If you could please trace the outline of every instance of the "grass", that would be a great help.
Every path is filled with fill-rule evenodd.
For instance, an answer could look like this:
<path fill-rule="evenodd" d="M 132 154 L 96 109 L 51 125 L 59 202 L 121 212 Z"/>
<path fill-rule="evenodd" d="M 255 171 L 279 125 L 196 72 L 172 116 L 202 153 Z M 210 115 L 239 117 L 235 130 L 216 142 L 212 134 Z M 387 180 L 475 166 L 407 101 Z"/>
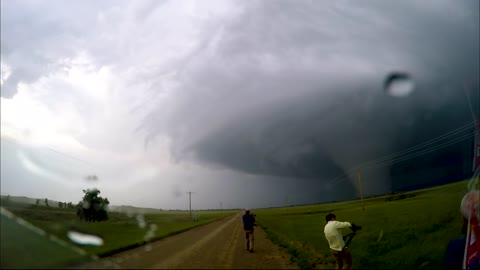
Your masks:
<path fill-rule="evenodd" d="M 88 254 L 101 257 L 110 255 L 117 252 L 146 244 L 151 241 L 163 238 L 222 218 L 237 212 L 238 211 L 193 211 L 199 217 L 197 221 L 192 221 L 187 211 L 165 211 L 153 214 L 142 214 L 128 215 L 120 213 L 110 212 L 108 221 L 98 223 L 88 223 L 80 221 L 72 209 L 64 209 L 10 204 L 7 209 L 17 216 L 44 230 L 48 235 L 53 235 L 82 249 Z M 12 266 L 27 254 L 36 252 L 40 255 L 47 245 L 52 245 L 47 237 L 40 238 L 37 234 L 36 238 L 43 239 L 43 241 L 38 240 L 33 241 L 34 237 L 29 234 L 24 236 L 19 230 L 25 230 L 22 226 L 9 222 L 9 230 L 2 230 L 2 261 L 6 261 L 3 265 Z M 70 229 L 99 236 L 104 240 L 104 244 L 100 246 L 80 246 L 68 239 L 67 234 Z M 31 265 L 25 267 L 37 267 L 42 264 L 42 260 L 33 260 Z M 32 242 L 32 244 L 24 244 L 15 246 L 16 242 Z M 18 264 L 16 267 L 23 268 L 25 264 Z M 69 257 L 59 253 L 57 257 Z M 3 225 L 5 217 L 1 216 Z M 48 261 L 45 256 L 43 261 Z"/>
<path fill-rule="evenodd" d="M 362 268 L 442 269 L 445 250 L 449 241 L 461 235 L 461 215 L 459 209 L 461 200 L 467 191 L 466 180 L 444 186 L 399 194 L 378 197 L 365 200 L 364 212 L 359 201 L 354 201 L 294 207 L 256 210 L 258 224 L 265 229 L 270 239 L 287 250 L 291 256 L 291 260 L 296 262 L 302 268 L 335 268 L 335 262 L 323 233 L 326 214 L 332 212 L 336 214 L 337 220 L 353 222 L 364 227 L 356 235 L 349 247 L 353 257 L 353 268 Z M 352 231 L 344 229 L 344 235 Z"/>
<path fill-rule="evenodd" d="M 75 252 L 71 249 L 65 248 L 52 241 L 50 241 L 45 237 L 38 234 L 22 226 L 20 226 L 13 220 L 2 215 L 0 218 L 1 231 L 0 236 L 0 251 L 1 255 L 0 264 L 0 269 L 25 268 L 41 268 L 45 269 L 58 268 L 62 268 L 62 266 L 77 263 L 85 259 L 85 257 Z"/>
<path fill-rule="evenodd" d="M 350 245 L 354 268 L 371 268 L 436 269 L 443 268 L 444 253 L 449 241 L 459 236 L 461 228 L 460 202 L 466 191 L 466 181 L 443 186 L 398 194 L 388 195 L 365 200 L 364 212 L 359 201 L 353 201 L 294 207 L 256 210 L 258 224 L 265 229 L 269 238 L 275 243 L 285 248 L 290 254 L 292 260 L 302 268 L 333 268 L 335 263 L 323 234 L 326 213 L 335 212 L 338 220 L 353 222 L 364 227 L 357 234 Z M 105 244 L 99 247 L 89 246 L 79 246 L 89 255 L 106 256 L 122 250 L 146 244 L 145 237 L 154 225 L 158 228 L 153 232 L 151 241 L 165 237 L 221 218 L 237 211 L 194 211 L 200 218 L 194 223 L 186 211 L 165 211 L 153 214 L 143 214 L 129 215 L 113 212 L 109 214 L 110 219 L 106 222 L 96 223 L 81 222 L 75 214 L 74 210 L 23 205 L 10 203 L 7 207 L 10 211 L 50 234 L 73 244 L 67 237 L 67 231 L 74 230 L 95 234 L 103 238 Z M 30 231 L 2 215 L 1 224 L 1 255 L 0 268 L 60 267 L 85 257 Z M 141 226 L 142 217 L 146 226 Z M 350 233 L 345 228 L 344 233 Z"/>

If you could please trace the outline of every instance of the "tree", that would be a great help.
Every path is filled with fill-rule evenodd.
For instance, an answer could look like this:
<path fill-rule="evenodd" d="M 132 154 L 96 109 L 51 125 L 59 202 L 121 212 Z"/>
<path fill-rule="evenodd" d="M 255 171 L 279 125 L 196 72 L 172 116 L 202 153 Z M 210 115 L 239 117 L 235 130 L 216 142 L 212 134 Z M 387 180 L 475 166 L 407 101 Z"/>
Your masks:
<path fill-rule="evenodd" d="M 63 208 L 63 203 L 62 202 L 58 202 L 58 206 L 59 208 Z"/>
<path fill-rule="evenodd" d="M 77 215 L 81 220 L 85 220 L 87 222 L 94 222 L 99 221 L 97 222 L 108 220 L 107 210 L 109 203 L 108 198 L 103 198 L 99 196 L 100 192 L 98 189 L 88 189 L 83 191 L 84 195 L 81 201 L 77 205 Z"/>
<path fill-rule="evenodd" d="M 48 200 L 49 199 L 45 198 L 45 202 L 44 200 L 46 206 L 49 207 Z"/>
<path fill-rule="evenodd" d="M 72 201 L 71 203 L 70 201 L 67 205 L 68 208 L 74 208 Z"/>
<path fill-rule="evenodd" d="M 36 205 L 38 206 L 40 202 L 40 199 L 36 199 Z"/>
<path fill-rule="evenodd" d="M 67 208 L 67 203 L 65 201 L 63 204 L 63 208 Z"/>

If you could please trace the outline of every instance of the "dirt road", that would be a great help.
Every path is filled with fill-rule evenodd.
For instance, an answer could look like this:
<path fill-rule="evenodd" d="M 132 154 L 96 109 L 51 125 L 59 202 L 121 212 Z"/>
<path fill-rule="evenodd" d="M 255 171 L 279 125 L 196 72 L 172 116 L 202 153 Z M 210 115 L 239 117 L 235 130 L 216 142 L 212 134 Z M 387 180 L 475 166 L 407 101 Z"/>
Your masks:
<path fill-rule="evenodd" d="M 246 250 L 246 241 L 240 214 L 218 221 L 157 241 L 146 246 L 119 253 L 110 257 L 100 259 L 94 262 L 80 266 L 80 268 L 103 269 L 114 268 L 119 269 L 123 268 L 176 269 L 275 269 L 299 269 L 296 265 L 290 264 L 288 255 L 266 238 L 265 233 L 260 227 L 256 227 L 255 236 L 255 252 L 251 253 Z"/>

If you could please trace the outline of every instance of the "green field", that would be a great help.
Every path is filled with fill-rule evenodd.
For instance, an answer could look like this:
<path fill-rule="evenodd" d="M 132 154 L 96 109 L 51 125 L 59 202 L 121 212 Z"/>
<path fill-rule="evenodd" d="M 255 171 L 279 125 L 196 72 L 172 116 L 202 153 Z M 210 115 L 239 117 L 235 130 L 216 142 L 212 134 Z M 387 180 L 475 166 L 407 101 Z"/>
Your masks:
<path fill-rule="evenodd" d="M 53 235 L 64 241 L 85 251 L 87 255 L 106 256 L 127 249 L 143 245 L 151 241 L 184 231 L 190 228 L 208 223 L 238 212 L 237 210 L 229 211 L 193 211 L 194 215 L 198 216 L 198 220 L 192 221 L 188 212 L 184 211 L 164 211 L 153 214 L 138 214 L 130 215 L 113 212 L 109 213 L 109 220 L 104 222 L 88 223 L 79 220 L 73 209 L 65 209 L 41 207 L 28 205 L 10 204 L 6 208 L 16 216 L 25 220 L 37 227 L 42 229 L 49 235 Z M 71 251 L 54 243 L 46 237 L 30 233 L 26 234 L 27 229 L 2 215 L 2 223 L 1 234 L 2 246 L 1 250 L 2 268 L 16 267 L 15 268 L 53 266 L 62 267 L 64 263 L 80 259 L 85 257 Z M 66 233 L 71 230 L 78 231 L 99 236 L 103 239 L 104 244 L 100 246 L 81 246 L 69 240 Z M 32 254 L 36 260 L 26 261 L 22 259 L 28 254 Z M 56 254 L 53 251 L 49 253 L 45 250 L 65 250 Z"/>
<path fill-rule="evenodd" d="M 0 264 L 0 269 L 23 268 L 42 268 L 46 269 L 53 268 L 60 268 L 65 265 L 71 265 L 82 261 L 87 258 L 69 248 L 66 248 L 27 228 L 18 224 L 13 220 L 2 215 L 0 218 L 1 231 L 0 236 L 0 251 L 1 255 Z"/>
<path fill-rule="evenodd" d="M 444 252 L 449 241 L 459 236 L 462 224 L 459 209 L 460 202 L 467 190 L 467 181 L 434 188 L 368 199 L 364 201 L 364 212 L 359 201 L 256 210 L 258 224 L 265 229 L 269 237 L 277 244 L 287 249 L 293 260 L 303 268 L 333 268 L 335 263 L 323 234 L 325 215 L 331 212 L 336 214 L 338 220 L 353 222 L 364 227 L 357 234 L 350 245 L 354 268 L 367 268 L 436 269 L 443 268 Z M 11 203 L 4 206 L 15 215 L 44 230 L 47 236 L 42 236 L 5 215 L 1 215 L 1 255 L 0 268 L 28 268 L 61 267 L 85 259 L 90 255 L 105 256 L 126 249 L 146 244 L 145 236 L 151 233 L 152 238 L 146 240 L 153 241 L 224 217 L 239 211 L 195 211 L 194 215 L 199 217 L 198 221 L 192 221 L 187 211 L 161 211 L 157 213 L 128 215 L 123 213 L 109 212 L 109 221 L 98 223 L 88 223 L 80 221 L 72 209 L 64 209 Z M 67 237 L 68 230 L 75 230 L 100 236 L 104 241 L 103 246 L 80 246 L 70 241 Z M 67 247 L 49 239 L 48 235 L 54 235 L 70 245 Z M 72 247 L 81 248 L 86 254 L 81 254 Z M 350 233 L 349 229 L 345 229 L 344 233 Z M 156 231 L 151 231 L 152 227 L 156 227 Z"/>
<path fill-rule="evenodd" d="M 349 247 L 353 257 L 353 268 L 362 268 L 431 269 L 443 269 L 444 254 L 449 241 L 461 235 L 462 220 L 459 208 L 461 200 L 467 191 L 467 180 L 444 186 L 410 192 L 379 197 L 365 200 L 365 208 L 363 212 L 360 201 L 356 201 L 282 208 L 256 210 L 258 224 L 265 229 L 270 239 L 288 250 L 292 260 L 297 262 L 301 268 L 335 268 L 335 261 L 329 250 L 328 244 L 324 236 L 323 230 L 326 223 L 325 216 L 331 212 L 335 213 L 338 221 L 349 221 L 364 227 L 356 235 Z M 344 234 L 351 233 L 350 229 L 344 229 Z"/>

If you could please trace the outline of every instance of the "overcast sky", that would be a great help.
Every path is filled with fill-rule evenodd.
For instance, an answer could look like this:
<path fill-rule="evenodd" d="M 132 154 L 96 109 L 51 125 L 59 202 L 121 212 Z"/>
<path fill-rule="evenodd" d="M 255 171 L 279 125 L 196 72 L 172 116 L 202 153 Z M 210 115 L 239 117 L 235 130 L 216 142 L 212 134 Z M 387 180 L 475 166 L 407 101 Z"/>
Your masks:
<path fill-rule="evenodd" d="M 357 164 L 400 150 L 411 144 L 406 138 L 414 137 L 419 115 L 411 112 L 421 110 L 422 121 L 443 121 L 434 117 L 439 111 L 454 110 L 458 116 L 447 121 L 426 137 L 432 138 L 471 121 L 463 89 L 474 98 L 479 88 L 479 0 L 455 1 L 213 1 L 68 1 L 8 1 L 1 2 L 1 193 L 76 202 L 82 197 L 81 189 L 96 187 L 115 205 L 126 204 L 159 208 L 185 208 L 189 205 L 185 191 L 197 192 L 192 196 L 194 208 L 241 207 L 258 207 L 347 199 L 358 195 L 355 179 L 330 183 Z M 409 72 L 417 90 L 404 99 L 387 96 L 382 88 L 386 77 L 396 71 Z M 389 172 L 386 166 L 369 172 L 364 188 L 367 194 L 390 192 Z M 100 179 L 94 182 L 84 179 L 92 173 Z"/>

